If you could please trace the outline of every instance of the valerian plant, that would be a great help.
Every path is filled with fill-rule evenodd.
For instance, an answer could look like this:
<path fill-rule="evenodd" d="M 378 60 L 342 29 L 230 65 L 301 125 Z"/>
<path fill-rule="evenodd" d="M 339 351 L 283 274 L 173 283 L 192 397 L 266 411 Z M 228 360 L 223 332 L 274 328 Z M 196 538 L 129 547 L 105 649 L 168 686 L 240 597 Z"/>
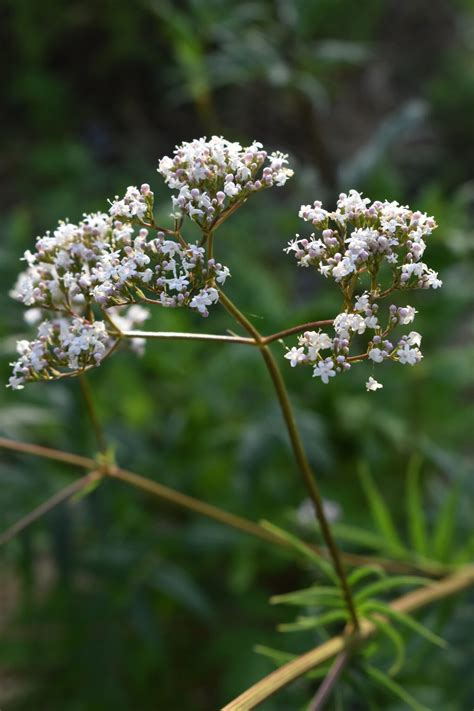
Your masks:
<path fill-rule="evenodd" d="M 38 329 L 35 338 L 19 341 L 9 387 L 20 391 L 28 382 L 81 376 L 88 410 L 96 428 L 100 428 L 83 376 L 86 371 L 99 366 L 124 343 L 141 353 L 147 338 L 197 339 L 250 345 L 259 349 L 272 380 L 299 471 L 313 506 L 324 547 L 318 548 L 268 523 L 255 524 L 117 467 L 100 436 L 100 457 L 95 460 L 30 445 L 1 440 L 1 446 L 55 458 L 90 470 L 87 481 L 60 492 L 0 538 L 4 542 L 55 504 L 109 474 L 167 500 L 295 552 L 323 581 L 307 589 L 273 598 L 273 602 L 302 606 L 305 612 L 282 629 L 290 631 L 337 627 L 340 633 L 328 644 L 293 660 L 276 650 L 265 650 L 278 662 L 286 661 L 285 667 L 245 692 L 226 709 L 250 709 L 299 675 L 324 671 L 326 663 L 339 654 L 309 708 L 320 709 L 350 658 L 359 663 L 356 650 L 378 633 L 390 639 L 397 655 L 388 673 L 392 675 L 403 665 L 404 641 L 393 622 L 403 624 L 438 644 L 440 639 L 409 616 L 413 610 L 474 583 L 474 571 L 467 565 L 441 582 L 432 582 L 432 576 L 453 572 L 422 555 L 412 556 L 396 540 L 394 560 L 353 557 L 340 549 L 323 506 L 320 490 L 308 460 L 280 368 L 268 344 L 296 335 L 297 344 L 279 352 L 283 365 L 312 367 L 312 375 L 326 385 L 336 376 L 349 373 L 354 364 L 366 360 L 374 366 L 387 362 L 413 366 L 421 361 L 421 334 L 410 329 L 417 312 L 413 305 L 391 303 L 394 295 L 442 286 L 437 274 L 423 261 L 427 239 L 436 227 L 434 218 L 394 202 L 372 201 L 355 190 L 340 194 L 335 210 L 327 211 L 319 201 L 300 207 L 299 216 L 311 226 L 308 236 L 296 235 L 282 251 L 294 257 L 298 266 L 315 271 L 333 281 L 342 294 L 341 311 L 332 318 L 294 326 L 264 337 L 223 291 L 231 270 L 214 256 L 214 234 L 252 195 L 273 187 L 283 187 L 293 173 L 283 152 L 267 153 L 257 141 L 246 147 L 217 136 L 185 142 L 159 161 L 158 171 L 173 194 L 170 226 L 156 224 L 153 192 L 148 184 L 128 187 L 123 198 L 115 197 L 104 212 L 85 215 L 76 225 L 66 220 L 37 240 L 35 248 L 24 253 L 26 268 L 19 276 L 11 295 L 28 307 L 24 319 Z M 201 333 L 149 332 L 135 329 L 147 320 L 150 307 L 187 308 L 206 318 L 219 302 L 248 336 Z M 382 671 L 362 661 L 368 676 L 416 707 L 408 693 Z M 366 475 L 365 482 L 371 493 L 370 506 L 384 533 L 393 534 L 388 514 Z M 419 587 L 391 603 L 383 598 L 389 590 Z M 412 497 L 411 528 L 421 537 L 417 519 L 416 497 Z M 186 228 L 191 221 L 202 233 L 196 242 L 189 241 Z M 371 374 L 365 387 L 373 392 L 383 386 Z M 404 560 L 404 575 L 390 576 Z M 356 567 L 349 575 L 346 566 Z"/>

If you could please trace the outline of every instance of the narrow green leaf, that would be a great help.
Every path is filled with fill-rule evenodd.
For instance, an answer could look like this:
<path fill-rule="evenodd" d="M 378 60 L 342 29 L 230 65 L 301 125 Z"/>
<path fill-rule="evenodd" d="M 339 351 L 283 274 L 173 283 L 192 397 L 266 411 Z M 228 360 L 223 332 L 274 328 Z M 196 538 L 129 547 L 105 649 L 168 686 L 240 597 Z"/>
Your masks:
<path fill-rule="evenodd" d="M 99 477 L 92 480 L 88 483 L 81 489 L 71 498 L 71 502 L 75 503 L 81 500 L 90 494 L 103 482 L 103 478 Z"/>
<path fill-rule="evenodd" d="M 361 462 L 358 468 L 359 476 L 370 507 L 374 523 L 392 550 L 398 553 L 404 552 L 405 548 L 395 528 L 389 509 L 376 486 L 373 480 L 367 464 Z"/>
<path fill-rule="evenodd" d="M 448 562 L 452 551 L 457 512 L 460 494 L 460 487 L 459 482 L 457 482 L 445 501 L 438 515 L 433 537 L 432 548 L 433 546 L 433 557 L 441 562 Z"/>
<path fill-rule="evenodd" d="M 299 617 L 294 623 L 280 624 L 277 629 L 282 632 L 289 632 L 300 631 L 319 628 L 337 621 L 347 621 L 349 617 L 347 612 L 343 610 L 335 610 L 316 617 Z"/>
<path fill-rule="evenodd" d="M 454 554 L 454 562 L 459 564 L 469 562 L 471 562 L 474 557 L 474 535 L 468 539 L 467 544 Z"/>
<path fill-rule="evenodd" d="M 305 674 L 305 678 L 314 680 L 319 679 L 326 677 L 329 672 L 331 668 L 331 663 L 325 663 L 317 667 Z"/>
<path fill-rule="evenodd" d="M 389 638 L 393 645 L 395 650 L 395 659 L 388 672 L 391 677 L 397 674 L 403 666 L 405 661 L 405 645 L 402 637 L 398 631 L 389 623 L 379 617 L 368 615 L 368 617 L 376 626 L 383 633 Z"/>
<path fill-rule="evenodd" d="M 330 579 L 334 582 L 338 583 L 338 578 L 332 567 L 332 565 L 315 552 L 304 542 L 295 536 L 264 520 L 260 522 L 261 526 L 274 535 L 283 539 L 290 543 L 297 551 L 310 560 Z"/>
<path fill-rule="evenodd" d="M 355 600 L 359 603 L 364 601 L 375 595 L 398 587 L 407 586 L 428 586 L 433 584 L 432 580 L 418 576 L 399 576 L 389 577 L 366 586 L 363 590 L 355 595 Z"/>
<path fill-rule="evenodd" d="M 430 711 L 429 708 L 421 704 L 401 686 L 383 672 L 375 667 L 366 663 L 364 664 L 364 668 L 368 676 L 374 681 L 397 697 L 415 711 Z"/>
<path fill-rule="evenodd" d="M 410 460 L 407 471 L 406 482 L 406 499 L 409 533 L 412 546 L 416 552 L 423 556 L 427 555 L 427 530 L 422 498 L 420 488 L 420 479 L 422 459 L 419 454 L 414 454 Z"/>
<path fill-rule="evenodd" d="M 274 649 L 263 645 L 257 645 L 253 648 L 255 653 L 265 656 L 273 661 L 277 665 L 281 665 L 286 663 L 294 659 L 297 655 L 283 651 Z"/>
<path fill-rule="evenodd" d="M 315 586 L 305 589 L 271 597 L 270 604 L 287 604 L 303 606 L 312 605 L 316 605 L 333 607 L 337 606 L 341 607 L 345 605 L 341 592 L 338 588 L 330 587 L 322 587 Z"/>
<path fill-rule="evenodd" d="M 428 641 L 435 645 L 445 649 L 448 647 L 447 642 L 420 623 L 411 616 L 394 609 L 389 606 L 379 602 L 371 601 L 362 609 L 366 610 L 375 611 L 385 615 L 398 622 L 405 625 L 414 632 L 423 637 Z"/>
<path fill-rule="evenodd" d="M 372 576 L 376 576 L 380 578 L 385 578 L 386 574 L 384 570 L 381 566 L 375 565 L 369 565 L 360 567 L 348 576 L 348 583 L 350 587 L 354 587 L 356 585 L 362 580 L 367 577 Z"/>
<path fill-rule="evenodd" d="M 387 550 L 387 548 L 391 550 L 390 545 L 385 542 L 384 538 L 377 534 L 367 530 L 346 524 L 336 523 L 332 525 L 332 530 L 336 539 L 344 542 L 362 546 L 367 549 L 382 552 Z"/>

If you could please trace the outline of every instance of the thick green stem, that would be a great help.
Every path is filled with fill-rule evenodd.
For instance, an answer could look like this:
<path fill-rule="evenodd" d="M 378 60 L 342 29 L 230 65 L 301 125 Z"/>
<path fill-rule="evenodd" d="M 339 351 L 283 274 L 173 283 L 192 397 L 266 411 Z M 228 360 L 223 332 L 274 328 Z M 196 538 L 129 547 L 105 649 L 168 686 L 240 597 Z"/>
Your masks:
<path fill-rule="evenodd" d="M 272 354 L 259 332 L 254 326 L 240 311 L 226 295 L 220 292 L 220 300 L 224 307 L 254 338 L 259 344 L 261 353 L 271 377 L 290 439 L 294 455 L 307 490 L 313 505 L 321 530 L 322 535 L 327 546 L 335 569 L 337 573 L 354 628 L 358 629 L 358 619 L 352 595 L 347 579 L 339 550 L 331 531 L 330 526 L 324 511 L 322 498 L 317 485 L 307 457 L 282 375 Z"/>

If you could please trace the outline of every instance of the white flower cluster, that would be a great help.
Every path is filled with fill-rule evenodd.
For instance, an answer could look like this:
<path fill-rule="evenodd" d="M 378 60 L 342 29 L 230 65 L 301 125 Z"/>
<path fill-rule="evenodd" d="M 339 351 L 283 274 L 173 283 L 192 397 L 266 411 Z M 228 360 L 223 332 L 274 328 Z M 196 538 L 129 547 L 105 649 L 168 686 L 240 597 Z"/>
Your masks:
<path fill-rule="evenodd" d="M 131 221 L 135 219 L 145 224 L 146 220 L 153 221 L 153 209 L 154 195 L 149 185 L 145 183 L 139 189 L 133 186 L 129 186 L 126 191 L 125 195 L 121 200 L 118 195 L 111 203 L 109 214 L 113 217 L 122 221 Z"/>
<path fill-rule="evenodd" d="M 26 305 L 52 309 L 69 313 L 77 311 L 77 307 L 98 305 L 104 308 L 116 305 L 124 305 L 154 297 L 153 301 L 167 307 L 188 306 L 205 316 L 209 314 L 206 307 L 217 300 L 218 294 L 213 284 L 223 284 L 229 274 L 228 268 L 213 260 L 207 260 L 204 248 L 194 245 L 184 245 L 168 238 L 160 231 L 154 239 L 148 239 L 148 230 L 143 228 L 135 236 L 133 228 L 104 214 L 86 215 L 78 225 L 62 221 L 54 232 L 37 240 L 35 255 L 28 251 L 24 256 L 29 266 L 19 277 L 11 295 Z"/>
<path fill-rule="evenodd" d="M 60 377 L 63 372 L 72 371 L 82 371 L 93 365 L 99 365 L 111 344 L 111 339 L 103 321 L 90 322 L 83 318 L 75 317 L 71 319 L 63 318 L 43 321 L 38 330 L 38 336 L 34 341 L 23 340 L 17 341 L 17 351 L 20 359 L 13 363 L 13 374 L 9 381 L 9 386 L 14 389 L 23 389 L 25 381 L 42 379 L 54 379 Z"/>
<path fill-rule="evenodd" d="M 48 310 L 61 317 L 45 321 L 39 327 L 38 338 L 30 343 L 21 341 L 20 359 L 15 364 L 10 386 L 17 389 L 30 379 L 58 377 L 67 367 L 72 373 L 101 362 L 109 346 L 111 324 L 115 315 L 117 332 L 131 322 L 142 323 L 144 314 L 130 308 L 127 315 L 117 313 L 116 308 L 149 301 L 167 307 L 187 306 L 203 316 L 208 316 L 208 307 L 218 301 L 217 284 L 223 284 L 229 275 L 229 269 L 213 259 L 208 260 L 202 247 L 167 239 L 162 231 L 154 239 L 148 239 L 148 229 L 142 228 L 136 234 L 132 225 L 123 220 L 148 216 L 140 207 L 143 196 L 145 207 L 151 204 L 150 193 L 142 187 L 141 191 L 129 188 L 119 207 L 110 210 L 124 219 L 115 221 L 112 216 L 101 213 L 87 215 L 77 224 L 61 221 L 55 231 L 37 239 L 35 252 L 27 251 L 24 257 L 28 268 L 20 274 L 11 295 L 31 308 L 28 317 L 32 322 L 39 308 L 41 317 Z M 140 349 L 143 344 L 135 342 L 133 347 Z"/>
<path fill-rule="evenodd" d="M 364 198 L 354 189 L 347 194 L 342 193 L 337 202 L 337 209 L 333 212 L 326 211 L 318 200 L 312 205 L 302 205 L 298 216 L 316 227 L 319 233 L 311 233 L 310 238 L 292 240 L 286 249 L 287 253 L 294 252 L 298 265 L 304 267 L 314 266 L 326 277 L 332 277 L 344 290 L 357 275 L 366 273 L 375 281 L 383 263 L 388 264 L 392 275 L 392 288 L 438 288 L 442 284 L 436 272 L 421 261 L 426 247 L 425 239 L 437 226 L 434 218 L 418 211 L 414 212 L 396 202 L 380 201 L 371 202 L 369 198 Z"/>
<path fill-rule="evenodd" d="M 255 142 L 247 147 L 242 147 L 240 143 L 228 141 L 221 137 L 214 136 L 209 140 L 202 138 L 183 143 L 175 148 L 174 157 L 164 157 L 159 163 L 158 171 L 164 178 L 169 188 L 179 191 L 172 199 L 176 213 L 187 215 L 204 229 L 210 230 L 233 208 L 242 203 L 250 194 L 272 186 L 283 186 L 294 173 L 287 166 L 287 156 L 279 152 L 268 155 L 262 148 L 262 143 Z"/>
<path fill-rule="evenodd" d="M 335 336 L 331 337 L 322 331 L 308 331 L 298 337 L 298 346 L 288 350 L 284 357 L 289 360 L 292 367 L 302 364 L 310 364 L 313 368 L 313 377 L 318 377 L 326 385 L 331 377 L 350 369 L 353 362 L 369 359 L 373 363 L 381 363 L 385 360 L 391 360 L 404 364 L 415 365 L 423 357 L 418 347 L 421 343 L 421 335 L 413 330 L 407 335 L 401 337 L 395 346 L 388 338 L 389 333 L 398 325 L 404 325 L 412 322 L 416 312 L 412 306 L 400 307 L 390 305 L 388 323 L 382 326 L 378 318 L 378 304 L 370 301 L 370 295 L 365 293 L 355 299 L 353 312 L 343 311 L 333 321 Z M 370 330 L 374 331 L 368 342 L 366 352 L 355 356 L 349 356 L 353 340 Z M 367 390 L 376 390 L 380 386 L 372 377 L 367 384 Z M 323 355 L 320 351 L 331 351 Z"/>
<path fill-rule="evenodd" d="M 298 345 L 288 350 L 285 356 L 292 366 L 309 363 L 313 369 L 313 376 L 326 383 L 337 374 L 349 370 L 352 363 L 367 359 L 374 365 L 389 360 L 413 366 L 422 359 L 420 334 L 414 331 L 399 338 L 397 344 L 388 339 L 395 326 L 412 324 L 417 313 L 414 307 L 390 305 L 383 324 L 381 320 L 378 301 L 397 291 L 416 288 L 437 288 L 442 285 L 437 274 L 421 260 L 426 248 L 424 239 L 437 227 L 434 219 L 421 212 L 415 212 L 394 202 L 373 202 L 352 189 L 348 194 L 340 194 L 335 213 L 328 213 L 319 202 L 301 207 L 299 216 L 312 223 L 321 233 L 318 237 L 314 232 L 309 239 L 300 239 L 290 242 L 286 252 L 294 252 L 299 265 L 305 267 L 314 266 L 325 276 L 334 278 L 343 292 L 345 309 L 333 321 L 334 337 L 322 332 L 308 331 L 299 337 Z M 356 355 L 350 355 L 353 341 L 370 331 L 374 332 L 366 340 L 365 351 Z M 355 287 L 366 278 L 370 290 L 358 295 L 354 295 Z M 367 391 L 375 391 L 383 386 L 371 376 L 366 384 Z M 384 286 L 380 283 L 389 272 L 392 280 Z"/>
<path fill-rule="evenodd" d="M 25 319 L 29 324 L 40 320 L 36 340 L 21 340 L 17 342 L 18 361 L 11 363 L 14 372 L 9 381 L 8 387 L 19 390 L 29 381 L 58 379 L 67 375 L 74 375 L 99 365 L 102 361 L 117 345 L 117 336 L 109 330 L 111 322 L 120 331 L 130 330 L 144 322 L 149 316 L 148 310 L 139 305 L 133 305 L 126 309 L 116 307 L 108 310 L 108 320 L 89 320 L 82 316 L 77 315 L 70 317 L 44 318 L 45 312 L 40 309 L 31 309 L 25 313 Z M 129 340 L 132 350 L 141 355 L 144 347 L 144 339 L 134 338 Z"/>

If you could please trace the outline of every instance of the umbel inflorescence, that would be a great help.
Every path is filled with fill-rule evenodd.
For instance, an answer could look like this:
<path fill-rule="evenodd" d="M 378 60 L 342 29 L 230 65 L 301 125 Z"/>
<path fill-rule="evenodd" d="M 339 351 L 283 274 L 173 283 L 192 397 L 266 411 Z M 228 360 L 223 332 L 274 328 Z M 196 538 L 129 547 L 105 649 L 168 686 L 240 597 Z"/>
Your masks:
<path fill-rule="evenodd" d="M 352 363 L 366 358 L 377 364 L 390 360 L 414 366 L 423 357 L 420 350 L 421 336 L 417 331 L 411 331 L 395 340 L 392 334 L 397 326 L 411 325 L 417 312 L 411 305 L 397 307 L 394 303 L 383 309 L 381 303 L 397 292 L 440 287 L 442 283 L 435 272 L 422 260 L 426 247 L 425 240 L 437 226 L 433 218 L 392 201 L 372 202 L 353 189 L 349 194 L 341 193 L 334 212 L 327 212 L 319 201 L 301 207 L 299 216 L 317 229 L 308 237 L 291 241 L 285 251 L 294 255 L 299 266 L 315 269 L 324 276 L 334 280 L 342 292 L 344 309 L 333 321 L 333 336 L 320 332 L 307 332 L 298 338 L 298 345 L 291 348 L 285 356 L 293 367 L 302 364 L 312 366 L 314 376 L 326 383 L 337 374 L 349 370 Z M 351 356 L 351 347 L 358 336 L 365 336 L 364 352 Z M 371 376 L 366 385 L 368 391 L 383 387 Z"/>
<path fill-rule="evenodd" d="M 203 316 L 208 316 L 210 307 L 219 301 L 219 293 L 231 271 L 213 257 L 212 233 L 253 194 L 273 186 L 283 186 L 294 172 L 288 167 L 287 156 L 279 152 L 267 154 L 259 142 L 246 147 L 216 136 L 183 143 L 175 149 L 173 156 L 160 159 L 158 170 L 173 193 L 172 228 L 157 226 L 154 215 L 154 195 L 148 184 L 128 188 L 123 198 L 112 200 L 107 213 L 86 214 L 78 224 L 62 220 L 53 232 L 37 239 L 34 252 L 25 252 L 26 268 L 20 275 L 11 295 L 29 307 L 25 317 L 29 324 L 38 323 L 36 339 L 17 342 L 18 356 L 8 386 L 20 390 L 27 381 L 56 379 L 79 374 L 100 364 L 123 340 L 122 333 L 144 322 L 149 314 L 143 304 L 172 308 L 188 308 Z M 292 365 L 311 364 L 314 375 L 326 383 L 337 373 L 348 370 L 352 362 L 366 358 L 377 364 L 387 359 L 412 364 L 421 360 L 420 335 L 413 330 L 394 343 L 391 334 L 395 327 L 413 322 L 415 308 L 390 306 L 383 320 L 378 303 L 396 291 L 441 286 L 436 274 L 421 261 L 425 247 L 424 239 L 437 226 L 432 218 L 394 203 L 372 203 L 354 190 L 340 196 L 335 213 L 326 212 L 319 202 L 301 208 L 300 216 L 318 230 L 305 239 L 291 241 L 286 251 L 293 252 L 300 266 L 316 268 L 323 275 L 334 279 L 344 295 L 343 311 L 333 320 L 333 333 L 306 331 L 285 356 Z M 195 243 L 188 242 L 183 232 L 186 220 L 191 220 L 202 230 L 202 239 Z M 351 357 L 350 350 L 354 339 L 372 331 L 365 352 Z M 143 350 L 143 341 L 134 338 L 130 343 L 138 351 Z M 373 390 L 381 386 L 371 377 L 366 387 Z"/>

